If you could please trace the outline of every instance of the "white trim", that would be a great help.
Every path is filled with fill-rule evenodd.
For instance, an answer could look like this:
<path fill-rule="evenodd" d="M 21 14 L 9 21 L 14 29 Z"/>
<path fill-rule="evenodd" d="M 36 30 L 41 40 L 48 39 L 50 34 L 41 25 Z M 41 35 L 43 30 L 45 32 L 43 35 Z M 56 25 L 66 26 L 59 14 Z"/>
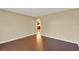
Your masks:
<path fill-rule="evenodd" d="M 0 42 L 0 44 L 1 44 L 12 41 L 17 40 L 21 38 L 26 37 L 33 35 L 35 34 L 30 34 L 28 35 L 23 36 L 16 38 L 12 39 Z"/>
<path fill-rule="evenodd" d="M 79 43 L 77 42 L 75 42 L 68 40 L 56 37 L 52 37 L 47 35 L 41 35 L 44 36 L 52 38 L 56 38 L 55 39 L 64 41 L 76 44 L 79 46 Z"/>
<path fill-rule="evenodd" d="M 24 36 L 23 36 L 16 38 L 4 41 L 0 42 L 0 44 L 1 44 L 12 41 L 17 40 L 21 38 L 26 37 L 37 34 L 35 33 L 36 34 L 32 34 Z M 44 36 L 52 38 L 56 38 L 54 39 L 65 41 L 77 44 L 79 47 L 79 43 L 77 42 L 75 42 L 68 40 L 56 37 L 52 37 L 47 35 L 41 35 Z"/>

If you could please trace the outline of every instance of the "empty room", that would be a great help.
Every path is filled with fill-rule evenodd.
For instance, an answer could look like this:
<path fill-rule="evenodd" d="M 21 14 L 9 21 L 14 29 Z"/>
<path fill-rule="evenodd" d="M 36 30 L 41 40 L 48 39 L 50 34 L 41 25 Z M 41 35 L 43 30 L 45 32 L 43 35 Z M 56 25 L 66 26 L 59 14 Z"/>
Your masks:
<path fill-rule="evenodd" d="M 0 51 L 79 51 L 79 8 L 0 8 Z"/>

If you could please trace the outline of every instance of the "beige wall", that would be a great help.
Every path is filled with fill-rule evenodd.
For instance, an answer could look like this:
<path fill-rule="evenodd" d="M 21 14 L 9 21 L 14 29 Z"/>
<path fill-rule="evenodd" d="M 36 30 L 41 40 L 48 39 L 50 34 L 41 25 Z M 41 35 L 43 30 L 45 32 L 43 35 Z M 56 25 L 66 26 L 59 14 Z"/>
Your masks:
<path fill-rule="evenodd" d="M 56 38 L 67 41 L 79 43 L 79 9 L 72 9 L 70 10 L 69 10 L 57 13 L 44 16 L 41 17 L 42 25 L 42 35 L 48 36 L 49 37 Z"/>
<path fill-rule="evenodd" d="M 35 18 L 28 16 L 26 16 L 14 13 L 4 11 L 0 10 L 0 42 L 3 42 L 9 40 L 7 41 L 12 40 L 18 38 L 20 38 L 24 36 L 28 36 L 32 34 L 34 34 L 35 30 L 34 32 L 34 22 Z"/>

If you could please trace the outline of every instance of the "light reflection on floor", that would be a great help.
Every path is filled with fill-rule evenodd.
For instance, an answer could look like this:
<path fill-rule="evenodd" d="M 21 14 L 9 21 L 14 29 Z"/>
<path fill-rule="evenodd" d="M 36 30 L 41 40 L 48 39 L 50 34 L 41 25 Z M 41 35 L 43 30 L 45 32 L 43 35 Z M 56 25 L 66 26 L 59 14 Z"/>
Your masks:
<path fill-rule="evenodd" d="M 36 48 L 39 50 L 43 50 L 43 41 L 40 33 L 38 31 L 37 35 L 36 39 L 37 37 L 36 42 L 37 44 Z"/>

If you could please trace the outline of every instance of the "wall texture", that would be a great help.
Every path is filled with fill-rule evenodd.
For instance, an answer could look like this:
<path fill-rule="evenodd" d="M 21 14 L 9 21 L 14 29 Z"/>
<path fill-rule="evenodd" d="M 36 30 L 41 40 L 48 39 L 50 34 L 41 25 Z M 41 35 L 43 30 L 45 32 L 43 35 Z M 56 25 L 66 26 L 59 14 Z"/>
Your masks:
<path fill-rule="evenodd" d="M 30 36 L 28 35 L 34 34 L 35 30 L 34 32 L 34 22 L 35 18 L 28 16 L 18 14 L 5 11 L 1 10 L 0 11 L 0 42 L 6 41 L 9 40 L 7 41 L 11 40 L 25 36 Z"/>
<path fill-rule="evenodd" d="M 50 37 L 59 39 L 67 41 L 79 43 L 79 9 L 73 9 L 69 10 L 57 13 L 53 14 L 51 14 L 44 16 L 41 17 L 42 25 L 42 35 Z"/>

